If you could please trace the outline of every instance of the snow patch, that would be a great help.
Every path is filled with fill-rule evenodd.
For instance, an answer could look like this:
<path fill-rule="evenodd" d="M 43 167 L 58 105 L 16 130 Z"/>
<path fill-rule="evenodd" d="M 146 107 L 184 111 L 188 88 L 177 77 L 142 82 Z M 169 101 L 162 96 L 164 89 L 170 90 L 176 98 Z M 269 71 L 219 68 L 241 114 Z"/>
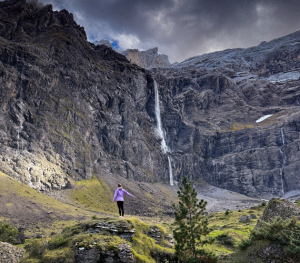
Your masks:
<path fill-rule="evenodd" d="M 268 118 L 272 116 L 274 114 L 269 114 L 271 115 L 266 115 L 257 120 L 256 119 L 256 123 L 262 122 L 263 121 Z"/>
<path fill-rule="evenodd" d="M 300 72 L 296 71 L 290 71 L 292 72 L 281 73 L 270 76 L 267 80 L 273 83 L 281 83 L 289 81 L 298 80 L 300 79 Z"/>

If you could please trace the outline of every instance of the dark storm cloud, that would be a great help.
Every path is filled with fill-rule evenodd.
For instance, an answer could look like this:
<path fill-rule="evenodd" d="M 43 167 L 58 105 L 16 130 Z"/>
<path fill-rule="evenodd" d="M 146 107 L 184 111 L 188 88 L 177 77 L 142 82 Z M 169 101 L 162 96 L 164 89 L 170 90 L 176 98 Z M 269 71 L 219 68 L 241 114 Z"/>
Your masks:
<path fill-rule="evenodd" d="M 55 9 L 66 9 L 73 13 L 77 23 L 84 26 L 90 41 L 99 40 L 104 38 L 118 41 L 121 49 L 132 48 L 146 49 L 158 46 L 160 52 L 169 55 L 172 62 L 179 61 L 191 56 L 222 49 L 257 45 L 262 41 L 269 40 L 300 30 L 300 7 L 299 0 L 150 0 L 41 0 L 45 3 L 52 3 Z"/>

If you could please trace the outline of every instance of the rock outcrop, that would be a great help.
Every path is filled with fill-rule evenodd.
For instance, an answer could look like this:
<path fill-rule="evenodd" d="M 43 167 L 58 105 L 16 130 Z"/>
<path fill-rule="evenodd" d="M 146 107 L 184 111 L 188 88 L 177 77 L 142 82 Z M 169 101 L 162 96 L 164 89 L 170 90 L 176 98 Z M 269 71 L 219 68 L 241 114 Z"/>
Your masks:
<path fill-rule="evenodd" d="M 0 263 L 18 263 L 21 258 L 22 258 L 25 251 L 23 248 L 16 247 L 8 243 L 2 242 L 0 242 Z"/>
<path fill-rule="evenodd" d="M 158 48 L 157 47 L 144 51 L 140 51 L 137 49 L 128 49 L 121 54 L 125 55 L 130 62 L 144 68 L 153 68 L 162 67 L 170 65 L 170 63 L 167 55 L 162 54 L 158 54 Z"/>
<path fill-rule="evenodd" d="M 116 224 L 105 222 L 99 222 L 97 225 L 92 228 L 87 229 L 86 232 L 87 233 L 95 234 L 100 233 L 102 232 L 100 231 L 107 231 L 113 234 L 113 235 L 117 235 L 126 240 L 131 241 L 132 237 L 134 236 L 135 230 L 132 225 L 129 225 L 128 222 L 119 222 L 118 226 L 114 225 Z"/>
<path fill-rule="evenodd" d="M 282 232 L 287 231 L 291 231 L 291 229 L 283 229 L 279 226 L 272 229 L 271 233 L 264 235 L 264 240 L 259 232 L 259 228 L 262 227 L 262 222 L 269 222 L 277 217 L 281 217 L 284 221 L 285 220 L 294 216 L 299 218 L 300 214 L 300 209 L 297 205 L 290 201 L 282 199 L 271 199 L 263 214 L 259 219 L 255 228 L 254 235 L 254 239 L 252 236 L 252 242 L 251 246 L 256 246 L 253 248 L 251 248 L 244 251 L 242 257 L 245 260 L 250 263 L 258 262 L 269 263 L 280 263 L 287 262 L 294 263 L 299 262 L 299 257 L 295 256 L 295 250 L 292 254 L 285 246 L 290 245 L 289 242 L 284 242 L 282 236 Z M 292 240 L 289 232 L 283 234 Z M 274 238 L 276 235 L 282 238 L 281 242 L 279 238 Z M 278 230 L 274 234 L 274 229 Z M 268 232 L 265 229 L 263 232 L 264 233 Z M 294 245 L 297 246 L 297 240 Z M 241 253 L 240 251 L 235 254 Z M 273 238 L 269 236 L 273 235 Z M 258 235 L 260 237 L 255 237 Z"/>
<path fill-rule="evenodd" d="M 76 247 L 75 256 L 75 263 L 92 263 L 96 262 L 113 263 L 133 263 L 134 259 L 132 251 L 130 245 L 126 243 L 123 243 L 118 245 L 117 251 L 115 250 L 108 250 L 103 253 L 98 249 L 94 247 L 84 248 L 86 247 Z"/>
<path fill-rule="evenodd" d="M 93 44 L 98 45 L 104 45 L 108 47 L 113 48 L 113 45 L 108 40 L 104 39 L 101 40 L 93 42 Z"/>
<path fill-rule="evenodd" d="M 259 228 L 262 224 L 263 221 L 268 222 L 276 217 L 280 217 L 284 220 L 285 220 L 294 216 L 296 216 L 300 221 L 300 207 L 288 200 L 282 199 L 277 199 L 273 198 L 275 199 L 270 200 L 268 205 L 264 211 L 262 216 L 259 219 L 255 228 Z"/>

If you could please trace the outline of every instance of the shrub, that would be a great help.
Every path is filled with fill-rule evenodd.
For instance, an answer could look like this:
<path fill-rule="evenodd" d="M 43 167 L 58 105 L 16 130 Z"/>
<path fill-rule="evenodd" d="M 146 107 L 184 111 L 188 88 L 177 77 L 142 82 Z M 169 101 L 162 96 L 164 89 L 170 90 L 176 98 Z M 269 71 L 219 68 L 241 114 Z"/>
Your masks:
<path fill-rule="evenodd" d="M 265 202 L 264 200 L 261 204 L 262 207 L 266 206 L 267 204 L 266 200 Z"/>
<path fill-rule="evenodd" d="M 227 234 L 229 233 L 223 233 L 223 234 L 216 236 L 216 238 L 219 242 L 220 241 L 221 244 L 229 246 L 233 246 L 234 244 L 233 238 L 232 237 Z"/>
<path fill-rule="evenodd" d="M 48 247 L 48 240 L 44 239 L 33 239 L 29 244 L 25 246 L 25 250 L 26 250 L 29 256 L 29 257 L 34 258 L 42 259 L 46 250 Z"/>
<path fill-rule="evenodd" d="M 245 249 L 251 245 L 252 241 L 257 240 L 267 240 L 278 243 L 284 246 L 285 250 L 289 253 L 291 258 L 296 259 L 298 263 L 300 259 L 300 223 L 295 215 L 294 217 L 284 220 L 280 217 L 275 217 L 269 222 L 262 222 L 262 226 L 258 229 L 253 231 L 249 239 L 242 241 L 239 245 L 240 249 Z"/>
<path fill-rule="evenodd" d="M 13 245 L 16 241 L 16 238 L 18 234 L 18 230 L 9 223 L 0 222 L 0 241 L 5 242 L 12 243 Z"/>
<path fill-rule="evenodd" d="M 219 257 L 214 254 L 214 253 L 206 251 L 207 250 L 200 249 L 196 251 L 198 255 L 196 258 L 192 257 L 189 258 L 187 262 L 190 263 L 214 263 L 218 262 L 219 258 Z"/>
<path fill-rule="evenodd" d="M 252 238 L 250 238 L 242 240 L 239 244 L 239 248 L 242 250 L 244 250 L 252 244 Z"/>
<path fill-rule="evenodd" d="M 225 212 L 225 215 L 229 215 L 231 212 L 228 208 Z"/>

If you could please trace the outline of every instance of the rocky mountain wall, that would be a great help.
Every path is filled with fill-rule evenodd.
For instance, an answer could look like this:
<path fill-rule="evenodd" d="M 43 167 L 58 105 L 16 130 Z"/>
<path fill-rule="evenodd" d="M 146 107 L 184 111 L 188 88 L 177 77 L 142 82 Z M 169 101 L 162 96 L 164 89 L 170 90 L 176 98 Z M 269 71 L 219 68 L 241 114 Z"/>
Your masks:
<path fill-rule="evenodd" d="M 151 182 L 168 180 L 167 157 L 161 154 L 159 142 L 155 136 L 155 119 L 147 114 L 146 107 L 154 117 L 153 79 L 145 70 L 129 63 L 125 57 L 104 46 L 96 46 L 86 41 L 84 29 L 76 24 L 72 15 L 65 10 L 59 12 L 53 11 L 50 5 L 41 7 L 34 3 L 13 0 L 0 3 L 1 30 L 0 39 L 0 89 L 1 95 L 0 132 L 1 170 L 38 190 L 60 189 L 70 187 L 73 180 L 88 179 L 95 174 L 110 175 L 117 174 L 130 179 Z"/>
<path fill-rule="evenodd" d="M 300 31 L 286 37 L 268 42 L 261 43 L 258 47 L 222 51 L 195 57 L 168 67 L 152 70 L 163 90 L 162 103 L 163 107 L 162 112 L 164 127 L 168 135 L 167 141 L 172 150 L 172 157 L 176 180 L 180 180 L 184 175 L 189 175 L 190 179 L 196 180 L 201 178 L 213 185 L 254 196 L 281 196 L 290 191 L 299 191 L 300 184 L 299 177 L 299 140 L 300 114 L 299 110 L 300 80 Z M 267 115 L 271 116 L 260 122 L 256 122 L 262 117 Z"/>
<path fill-rule="evenodd" d="M 299 111 L 300 83 L 300 32 L 280 39 L 261 44 L 257 47 L 222 51 L 191 58 L 183 62 L 149 71 L 132 64 L 122 55 L 103 45 L 95 45 L 87 41 L 84 29 L 77 25 L 69 11 L 53 11 L 51 5 L 42 6 L 36 2 L 28 3 L 24 0 L 0 1 L 0 157 L 0 170 L 38 190 L 61 189 L 71 187 L 74 180 L 88 179 L 95 175 L 111 176 L 118 175 L 131 180 L 169 183 L 171 174 L 178 183 L 185 175 L 194 180 L 204 180 L 213 185 L 254 196 L 280 196 L 300 189 L 299 161 L 300 157 L 300 115 Z M 162 136 L 157 131 L 157 120 L 155 105 L 154 78 L 157 84 L 162 124 L 168 151 L 164 154 L 161 147 Z M 255 122 L 267 115 L 272 115 L 261 122 Z"/>

